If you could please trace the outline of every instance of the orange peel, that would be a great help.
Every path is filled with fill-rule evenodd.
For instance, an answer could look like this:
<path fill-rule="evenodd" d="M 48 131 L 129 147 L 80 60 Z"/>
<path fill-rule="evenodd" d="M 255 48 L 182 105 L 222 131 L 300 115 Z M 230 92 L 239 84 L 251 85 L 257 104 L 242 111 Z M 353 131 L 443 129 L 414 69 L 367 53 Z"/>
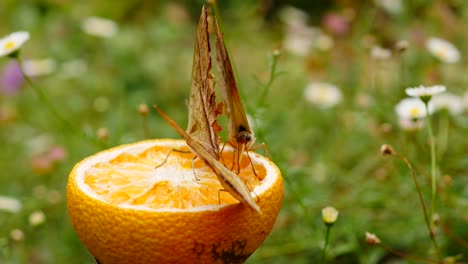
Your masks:
<path fill-rule="evenodd" d="M 261 245 L 272 229 L 281 206 L 283 197 L 283 181 L 280 171 L 272 161 L 256 153 L 249 153 L 256 172 L 262 174 L 262 180 L 255 176 L 249 161 L 242 164 L 239 176 L 251 189 L 251 193 L 262 212 L 261 214 L 235 199 L 226 192 L 220 192 L 221 186 L 215 174 L 200 160 L 192 163 L 193 153 L 172 152 L 166 163 L 156 169 L 172 149 L 189 150 L 184 140 L 154 139 L 121 146 L 100 152 L 87 158 L 75 165 L 69 176 L 67 188 L 67 204 L 72 224 L 82 242 L 100 263 L 242 263 Z M 222 154 L 227 168 L 232 162 L 232 153 L 227 150 Z"/>

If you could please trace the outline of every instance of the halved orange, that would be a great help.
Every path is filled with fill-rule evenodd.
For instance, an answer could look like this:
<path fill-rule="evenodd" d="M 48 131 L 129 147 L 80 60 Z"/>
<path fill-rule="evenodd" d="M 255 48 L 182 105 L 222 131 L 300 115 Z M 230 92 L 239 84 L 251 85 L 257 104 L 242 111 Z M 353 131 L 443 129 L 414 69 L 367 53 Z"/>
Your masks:
<path fill-rule="evenodd" d="M 260 246 L 271 230 L 281 207 L 283 196 L 283 181 L 280 171 L 270 160 L 256 153 L 249 153 L 257 175 L 255 176 L 249 160 L 244 158 L 239 176 L 251 190 L 251 194 L 261 210 L 261 214 L 233 198 L 229 193 L 221 191 L 222 187 L 214 173 L 199 158 L 193 162 L 193 154 L 172 151 L 166 162 L 162 164 L 170 150 L 189 150 L 184 140 L 156 139 L 116 147 L 96 154 L 83 160 L 75 166 L 70 174 L 67 187 L 67 202 L 72 224 L 87 249 L 103 264 L 122 263 L 242 263 Z M 224 164 L 230 169 L 233 156 L 229 149 L 223 153 Z"/>

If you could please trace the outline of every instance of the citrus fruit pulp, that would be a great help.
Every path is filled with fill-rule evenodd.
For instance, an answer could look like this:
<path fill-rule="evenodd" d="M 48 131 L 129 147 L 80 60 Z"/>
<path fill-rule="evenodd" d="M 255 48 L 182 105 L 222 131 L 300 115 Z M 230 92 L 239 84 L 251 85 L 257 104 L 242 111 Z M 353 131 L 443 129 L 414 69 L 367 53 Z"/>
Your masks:
<path fill-rule="evenodd" d="M 78 163 L 70 174 L 67 189 L 67 202 L 72 223 L 78 235 L 90 252 L 102 263 L 241 263 L 254 252 L 270 232 L 280 208 L 283 196 L 283 182 L 278 168 L 268 159 L 255 153 L 250 153 L 258 178 L 254 174 L 248 158 L 242 162 L 239 176 L 252 191 L 252 195 L 263 212 L 260 214 L 234 199 L 229 193 L 220 191 L 222 188 L 215 174 L 200 160 L 193 161 L 193 154 L 172 151 L 165 163 L 161 166 L 170 150 L 189 150 L 184 140 L 149 140 L 121 146 L 98 153 Z M 229 169 L 232 162 L 232 153 L 229 149 L 223 153 L 223 161 Z"/>

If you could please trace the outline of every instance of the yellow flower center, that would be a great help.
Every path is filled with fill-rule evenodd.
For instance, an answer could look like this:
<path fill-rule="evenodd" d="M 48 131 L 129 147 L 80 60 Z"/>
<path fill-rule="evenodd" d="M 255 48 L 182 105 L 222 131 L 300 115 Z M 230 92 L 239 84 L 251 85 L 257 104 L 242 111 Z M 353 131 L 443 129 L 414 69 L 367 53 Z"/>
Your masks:
<path fill-rule="evenodd" d="M 328 92 L 327 88 L 323 87 L 321 87 L 318 89 L 317 98 L 320 102 L 324 102 L 328 101 L 329 96 L 329 92 Z"/>
<path fill-rule="evenodd" d="M 15 44 L 13 41 L 9 41 L 4 44 L 4 49 L 10 49 L 14 48 Z"/>
<path fill-rule="evenodd" d="M 436 53 L 439 57 L 444 58 L 447 56 L 447 50 L 445 49 L 441 49 L 443 48 L 439 49 L 436 51 Z"/>
<path fill-rule="evenodd" d="M 419 108 L 411 108 L 409 112 L 412 117 L 416 117 L 420 115 L 421 112 Z"/>

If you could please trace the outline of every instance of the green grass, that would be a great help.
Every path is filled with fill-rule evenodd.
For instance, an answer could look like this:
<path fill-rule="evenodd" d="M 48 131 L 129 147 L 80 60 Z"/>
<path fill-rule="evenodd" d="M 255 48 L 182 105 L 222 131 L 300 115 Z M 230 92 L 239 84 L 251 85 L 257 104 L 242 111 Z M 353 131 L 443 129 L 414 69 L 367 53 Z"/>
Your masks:
<path fill-rule="evenodd" d="M 341 213 L 332 229 L 327 254 L 329 263 L 390 263 L 392 257 L 381 248 L 365 245 L 365 231 L 377 234 L 384 244 L 396 250 L 414 255 L 431 258 L 431 244 L 410 172 L 399 159 L 381 157 L 379 147 L 386 142 L 409 159 L 418 175 L 426 203 L 431 203 L 430 150 L 426 129 L 409 133 L 400 128 L 394 107 L 405 95 L 404 88 L 420 85 L 444 84 L 451 93 L 466 97 L 468 82 L 467 44 L 468 4 L 461 0 L 443 1 L 405 1 L 404 11 L 396 15 L 387 14 L 369 1 L 350 4 L 355 16 L 349 32 L 342 36 L 333 36 L 334 47 L 327 51 L 310 50 L 308 56 L 297 56 L 283 49 L 277 67 L 281 74 L 272 85 L 263 105 L 258 105 L 262 90 L 256 79 L 266 84 L 270 73 L 269 60 L 272 51 L 283 46 L 284 26 L 275 14 L 267 22 L 260 13 L 261 4 L 254 1 L 220 3 L 228 48 L 235 65 L 238 82 L 247 111 L 259 121 L 255 128 L 258 142 L 266 142 L 273 161 L 280 167 L 285 179 L 285 199 L 274 230 L 247 263 L 318 263 L 325 239 L 325 226 L 322 221 L 321 208 L 331 205 Z M 29 30 L 31 38 L 22 49 L 22 59 L 54 58 L 58 68 L 53 74 L 32 80 L 47 96 L 59 113 L 82 131 L 72 131 L 53 117 L 31 88 L 26 85 L 14 96 L 0 95 L 0 116 L 7 111 L 14 113 L 8 122 L 0 118 L 0 195 L 18 198 L 24 207 L 17 213 L 0 212 L 0 263 L 93 263 L 93 259 L 74 232 L 67 213 L 65 191 L 68 173 L 79 160 L 103 149 L 82 137 L 81 132 L 93 135 L 103 126 L 109 130 L 109 139 L 101 141 L 107 147 L 145 139 L 143 121 L 137 110 L 139 103 L 157 104 L 183 127 L 187 120 L 186 101 L 189 93 L 194 35 L 201 2 L 181 1 L 179 7 L 186 11 L 187 18 L 173 10 L 167 13 L 167 1 L 123 1 L 119 4 L 109 1 L 70 2 L 66 1 L 8 1 L 0 2 L 0 36 L 19 30 Z M 441 221 L 436 237 L 444 256 L 464 255 L 459 261 L 468 262 L 468 154 L 468 117 L 465 105 L 465 113 L 453 116 L 440 111 L 431 117 L 436 140 L 439 177 L 436 205 Z M 336 84 L 343 93 L 343 101 L 331 108 L 320 108 L 306 101 L 303 90 L 310 81 L 322 81 Z M 81 32 L 80 23 L 87 15 L 98 15 L 114 19 L 119 25 L 119 31 L 112 39 L 101 39 Z M 425 39 L 431 36 L 442 37 L 452 42 L 461 51 L 461 62 L 445 65 L 432 56 L 424 46 Z M 63 146 L 68 156 L 45 174 L 35 173 L 31 162 L 45 140 L 46 144 Z M 407 51 L 384 61 L 370 59 L 370 41 L 389 48 L 403 38 L 411 43 Z M 177 134 L 153 111 L 148 118 L 150 138 L 178 138 Z M 61 63 L 81 58 L 89 65 L 86 73 L 74 79 L 61 78 Z M 311 25 L 320 26 L 320 18 L 327 11 L 341 12 L 346 8 L 338 3 L 331 3 L 309 10 Z M 46 219 L 40 226 L 30 226 L 28 216 L 37 209 L 44 212 Z M 10 231 L 21 229 L 25 237 L 20 241 L 10 240 Z M 0 58 L 0 69 L 7 65 L 8 58 Z M 98 111 L 100 105 L 107 103 L 109 108 Z M 421 263 L 401 259 L 399 263 Z M 362 97 L 369 101 L 362 105 Z"/>

